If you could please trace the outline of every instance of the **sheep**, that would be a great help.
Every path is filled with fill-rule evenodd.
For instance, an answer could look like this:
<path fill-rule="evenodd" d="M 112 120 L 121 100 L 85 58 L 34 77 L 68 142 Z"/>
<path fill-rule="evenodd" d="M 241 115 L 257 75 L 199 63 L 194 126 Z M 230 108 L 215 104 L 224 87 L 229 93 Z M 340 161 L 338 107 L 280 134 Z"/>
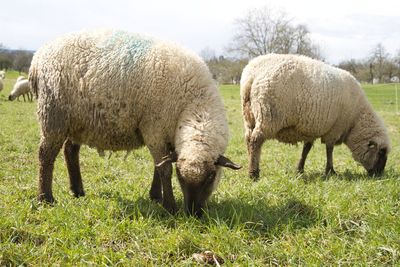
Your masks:
<path fill-rule="evenodd" d="M 324 63 L 304 56 L 270 54 L 254 58 L 243 70 L 240 90 L 245 130 L 245 137 L 249 158 L 249 176 L 255 180 L 259 178 L 259 163 L 262 144 L 266 139 L 276 139 L 281 142 L 293 144 L 304 141 L 302 155 L 297 168 L 299 172 L 303 172 L 307 155 L 316 139 L 321 138 L 321 142 L 326 144 L 327 160 L 325 174 L 334 173 L 332 158 L 334 145 L 345 143 L 351 151 L 354 159 L 362 164 L 367 171 L 369 175 L 380 175 L 384 170 L 390 148 L 390 143 L 386 129 L 382 121 L 373 110 L 359 84 L 353 76 L 347 72 Z"/>
<path fill-rule="evenodd" d="M 95 30 L 71 33 L 47 44 L 38 50 L 33 58 L 29 73 L 29 81 L 38 101 L 38 117 L 41 128 L 39 151 L 39 201 L 53 202 L 52 185 L 52 175 L 55 158 L 64 144 L 64 153 L 72 191 L 76 197 L 85 196 L 79 165 L 79 152 L 81 145 L 85 144 L 101 151 L 133 150 L 145 145 L 151 153 L 154 163 L 154 173 L 150 193 L 151 199 L 162 203 L 165 209 L 171 213 L 176 213 L 177 209 L 171 185 L 172 163 L 176 163 L 176 171 L 183 194 L 186 214 L 200 216 L 206 201 L 219 182 L 222 167 L 237 169 L 241 167 L 223 156 L 228 143 L 229 133 L 224 107 L 216 86 L 206 65 L 198 56 L 175 44 L 149 37 L 117 30 Z"/>
<path fill-rule="evenodd" d="M 15 83 L 13 89 L 10 94 L 8 98 L 11 101 L 15 100 L 15 98 L 19 98 L 22 95 L 25 103 L 25 95 L 27 95 L 28 101 L 33 101 L 33 95 L 30 90 L 29 81 L 26 79 L 21 79 Z"/>
<path fill-rule="evenodd" d="M 5 79 L 5 71 L 3 70 L 1 71 L 0 72 L 0 79 Z"/>

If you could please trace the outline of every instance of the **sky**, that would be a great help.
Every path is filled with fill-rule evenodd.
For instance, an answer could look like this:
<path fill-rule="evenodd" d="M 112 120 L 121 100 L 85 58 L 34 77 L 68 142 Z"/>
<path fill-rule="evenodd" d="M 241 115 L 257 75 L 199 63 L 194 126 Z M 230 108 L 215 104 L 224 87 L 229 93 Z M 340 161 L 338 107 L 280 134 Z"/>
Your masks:
<path fill-rule="evenodd" d="M 152 35 L 158 38 L 176 42 L 198 53 L 207 47 L 215 50 L 217 54 L 226 54 L 225 50 L 234 34 L 234 21 L 244 15 L 248 10 L 268 6 L 278 10 L 285 11 L 295 24 L 306 24 L 311 34 L 311 38 L 321 49 L 322 54 L 327 62 L 334 64 L 350 58 L 361 59 L 367 57 L 378 43 L 382 43 L 390 54 L 394 55 L 400 52 L 400 0 L 337 0 L 333 1 L 315 0 L 154 0 L 98 0 L 94 1 L 84 0 L 14 0 L 2 2 L 0 6 L 0 43 L 9 48 L 35 50 L 48 41 L 67 32 L 96 28 L 113 28 Z"/>

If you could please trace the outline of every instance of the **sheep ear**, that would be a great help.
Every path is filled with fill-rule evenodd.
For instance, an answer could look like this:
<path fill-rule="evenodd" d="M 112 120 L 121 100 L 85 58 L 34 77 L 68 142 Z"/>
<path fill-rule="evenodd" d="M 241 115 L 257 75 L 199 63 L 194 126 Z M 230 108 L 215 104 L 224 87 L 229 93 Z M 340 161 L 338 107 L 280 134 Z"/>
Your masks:
<path fill-rule="evenodd" d="M 368 145 L 368 148 L 371 149 L 376 148 L 377 147 L 377 143 L 373 141 L 370 141 Z"/>
<path fill-rule="evenodd" d="M 215 165 L 217 165 L 230 168 L 236 170 L 243 168 L 239 165 L 234 163 L 229 159 L 225 157 L 222 155 L 221 154 L 215 163 Z"/>
<path fill-rule="evenodd" d="M 156 163 L 156 167 L 161 167 L 165 165 L 166 164 L 172 163 L 177 161 L 177 155 L 175 151 L 173 152 L 170 153 L 170 154 L 163 157 L 161 162 L 157 164 Z"/>

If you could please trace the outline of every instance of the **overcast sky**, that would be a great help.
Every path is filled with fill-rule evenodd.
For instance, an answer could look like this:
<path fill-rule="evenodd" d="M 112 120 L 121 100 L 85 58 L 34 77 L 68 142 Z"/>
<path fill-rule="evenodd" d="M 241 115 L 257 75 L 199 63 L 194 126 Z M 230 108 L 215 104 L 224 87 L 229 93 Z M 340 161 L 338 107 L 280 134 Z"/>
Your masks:
<path fill-rule="evenodd" d="M 94 1 L 82 0 L 13 0 L 0 3 L 0 42 L 8 48 L 36 50 L 44 43 L 64 33 L 77 30 L 104 27 L 123 29 L 133 32 L 150 34 L 156 37 L 177 42 L 199 53 L 203 48 L 208 47 L 213 49 L 219 54 L 224 52 L 224 48 L 228 45 L 233 34 L 234 20 L 242 16 L 244 12 L 252 8 L 268 6 L 284 10 L 297 23 L 306 24 L 312 34 L 312 38 L 321 48 L 322 53 L 328 62 L 335 64 L 342 60 L 352 58 L 360 59 L 368 55 L 374 46 L 381 42 L 392 56 L 400 50 L 400 0 L 336 0 L 332 1 L 314 0 L 181 0 L 142 0 L 138 1 L 120 0 L 98 0 Z"/>

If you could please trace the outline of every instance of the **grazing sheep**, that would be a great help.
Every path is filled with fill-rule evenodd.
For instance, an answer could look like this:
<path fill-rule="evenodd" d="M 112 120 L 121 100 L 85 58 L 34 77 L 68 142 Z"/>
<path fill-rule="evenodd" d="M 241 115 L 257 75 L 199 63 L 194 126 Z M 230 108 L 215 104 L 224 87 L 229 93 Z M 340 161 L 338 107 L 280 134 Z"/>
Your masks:
<path fill-rule="evenodd" d="M 0 79 L 5 79 L 5 71 L 3 70 L 1 71 L 0 72 Z"/>
<path fill-rule="evenodd" d="M 55 159 L 64 142 L 64 153 L 72 190 L 76 197 L 84 195 L 79 163 L 79 150 L 82 143 L 101 150 L 131 150 L 146 145 L 150 151 L 155 164 L 153 180 L 150 192 L 151 199 L 161 202 L 169 212 L 174 213 L 177 209 L 171 185 L 172 162 L 176 162 L 177 176 L 183 192 L 186 212 L 200 216 L 204 204 L 218 183 L 222 166 L 236 169 L 240 167 L 223 156 L 228 143 L 228 130 L 224 107 L 215 84 L 205 63 L 196 55 L 174 44 L 122 31 L 102 30 L 72 33 L 47 44 L 34 55 L 29 74 L 31 86 L 38 99 L 38 116 L 41 126 L 41 138 L 39 152 L 39 200 L 53 202 L 52 185 L 52 174 Z"/>
<path fill-rule="evenodd" d="M 249 175 L 256 180 L 259 176 L 259 162 L 262 143 L 267 139 L 276 139 L 281 142 L 290 143 L 305 142 L 302 157 L 298 165 L 298 170 L 302 173 L 307 155 L 310 150 L 315 139 L 321 138 L 321 142 L 326 144 L 327 161 L 326 168 L 326 173 L 334 173 L 332 161 L 332 154 L 334 145 L 345 143 L 350 149 L 355 160 L 361 163 L 370 175 L 383 173 L 390 147 L 389 140 L 386 129 L 383 123 L 373 110 L 356 79 L 347 72 L 318 61 L 303 56 L 270 54 L 255 58 L 247 65 L 243 71 L 241 83 L 241 98 L 246 131 L 245 133 L 249 156 Z"/>
<path fill-rule="evenodd" d="M 19 96 L 23 95 L 24 103 L 25 101 L 25 95 L 27 95 L 28 101 L 33 101 L 33 95 L 30 90 L 29 82 L 27 79 L 24 79 L 17 81 L 14 85 L 13 89 L 10 94 L 8 98 L 11 101 L 15 100 L 17 97 L 19 101 Z"/>

